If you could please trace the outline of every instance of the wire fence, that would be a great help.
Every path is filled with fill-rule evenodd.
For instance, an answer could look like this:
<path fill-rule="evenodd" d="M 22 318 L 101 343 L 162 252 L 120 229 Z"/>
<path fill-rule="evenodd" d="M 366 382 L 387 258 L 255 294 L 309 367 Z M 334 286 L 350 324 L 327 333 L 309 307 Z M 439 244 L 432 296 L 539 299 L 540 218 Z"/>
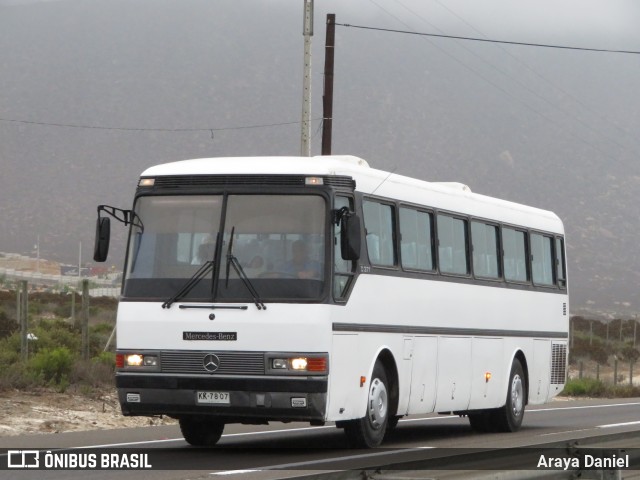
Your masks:
<path fill-rule="evenodd" d="M 640 331 L 637 317 L 606 320 L 588 319 L 580 316 L 576 316 L 571 319 L 571 325 L 569 341 L 569 378 L 576 379 L 594 379 L 610 385 L 640 385 Z"/>

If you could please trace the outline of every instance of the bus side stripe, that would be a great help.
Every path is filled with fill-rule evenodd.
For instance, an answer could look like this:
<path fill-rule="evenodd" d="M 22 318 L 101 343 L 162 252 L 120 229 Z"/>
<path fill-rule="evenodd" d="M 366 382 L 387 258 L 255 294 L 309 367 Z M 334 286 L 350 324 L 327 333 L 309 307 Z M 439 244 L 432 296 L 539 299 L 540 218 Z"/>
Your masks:
<path fill-rule="evenodd" d="M 564 339 L 568 338 L 568 333 L 560 331 L 539 331 L 517 330 L 485 329 L 461 328 L 431 327 L 400 325 L 368 324 L 340 323 L 333 323 L 332 330 L 342 332 L 365 332 L 390 333 L 437 335 L 477 336 L 488 337 L 514 337 L 545 338 Z"/>

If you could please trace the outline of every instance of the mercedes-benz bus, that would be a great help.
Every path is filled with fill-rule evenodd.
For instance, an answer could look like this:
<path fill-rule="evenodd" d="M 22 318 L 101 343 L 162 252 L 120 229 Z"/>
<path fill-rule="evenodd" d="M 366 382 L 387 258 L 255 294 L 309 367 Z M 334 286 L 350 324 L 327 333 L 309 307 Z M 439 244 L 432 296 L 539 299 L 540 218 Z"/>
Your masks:
<path fill-rule="evenodd" d="M 130 210 L 99 205 L 95 259 L 104 262 L 108 252 L 111 216 L 129 226 L 124 276 L 117 316 L 116 382 L 123 415 L 138 416 L 166 415 L 177 419 L 187 443 L 200 446 L 215 445 L 228 423 L 263 424 L 274 421 L 303 421 L 317 426 L 333 421 L 356 447 L 376 447 L 402 416 L 434 412 L 464 415 L 476 431 L 515 431 L 521 426 L 526 406 L 546 402 L 562 391 L 566 376 L 569 309 L 564 229 L 561 220 L 552 212 L 477 194 L 463 184 L 428 182 L 371 168 L 364 160 L 352 156 L 216 158 L 188 160 L 151 167 L 141 174 Z"/>

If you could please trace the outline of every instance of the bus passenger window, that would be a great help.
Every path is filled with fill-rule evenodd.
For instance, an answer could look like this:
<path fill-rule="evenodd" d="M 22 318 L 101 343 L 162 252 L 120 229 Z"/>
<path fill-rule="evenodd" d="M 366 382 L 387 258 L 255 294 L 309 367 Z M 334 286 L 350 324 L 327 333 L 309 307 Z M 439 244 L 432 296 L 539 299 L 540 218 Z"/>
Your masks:
<path fill-rule="evenodd" d="M 527 253 L 526 232 L 506 227 L 503 227 L 502 231 L 503 249 L 504 255 L 503 259 L 504 263 L 504 273 L 506 281 L 521 282 L 529 282 L 529 277 L 527 269 Z"/>
<path fill-rule="evenodd" d="M 394 243 L 394 222 L 393 207 L 391 206 L 368 200 L 363 201 L 363 208 L 366 237 L 367 249 L 370 261 L 373 265 L 382 266 L 394 266 L 396 263 Z"/>
<path fill-rule="evenodd" d="M 499 261 L 498 257 L 499 245 L 498 227 L 494 225 L 490 225 L 475 221 L 472 221 L 471 226 L 473 253 L 473 262 L 474 272 L 477 277 L 490 278 L 495 279 L 500 278 Z"/>
<path fill-rule="evenodd" d="M 553 272 L 554 264 L 552 252 L 553 252 L 552 246 L 553 238 L 539 234 L 531 234 L 532 263 L 532 276 L 534 284 L 543 285 L 554 285 L 554 279 Z"/>
<path fill-rule="evenodd" d="M 446 215 L 439 214 L 437 217 L 438 239 L 439 245 L 438 250 L 440 270 L 443 273 L 448 273 L 462 275 L 469 275 L 469 261 L 467 243 L 467 221 L 462 219 L 456 218 Z"/>
<path fill-rule="evenodd" d="M 400 208 L 401 256 L 402 267 L 406 269 L 432 271 L 434 267 L 432 247 L 433 223 L 433 215 L 429 213 L 407 208 Z"/>

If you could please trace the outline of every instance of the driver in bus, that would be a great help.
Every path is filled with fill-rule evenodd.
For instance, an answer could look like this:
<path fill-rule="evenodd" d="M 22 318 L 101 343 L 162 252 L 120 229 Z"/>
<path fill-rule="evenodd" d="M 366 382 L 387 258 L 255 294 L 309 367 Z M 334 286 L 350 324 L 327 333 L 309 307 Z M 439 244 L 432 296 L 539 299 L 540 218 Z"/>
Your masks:
<path fill-rule="evenodd" d="M 292 257 L 286 264 L 284 268 L 284 272 L 297 278 L 306 279 L 320 279 L 320 265 L 318 262 L 314 261 L 309 258 L 309 249 L 307 243 L 303 240 L 297 240 L 293 242 L 291 251 Z"/>

